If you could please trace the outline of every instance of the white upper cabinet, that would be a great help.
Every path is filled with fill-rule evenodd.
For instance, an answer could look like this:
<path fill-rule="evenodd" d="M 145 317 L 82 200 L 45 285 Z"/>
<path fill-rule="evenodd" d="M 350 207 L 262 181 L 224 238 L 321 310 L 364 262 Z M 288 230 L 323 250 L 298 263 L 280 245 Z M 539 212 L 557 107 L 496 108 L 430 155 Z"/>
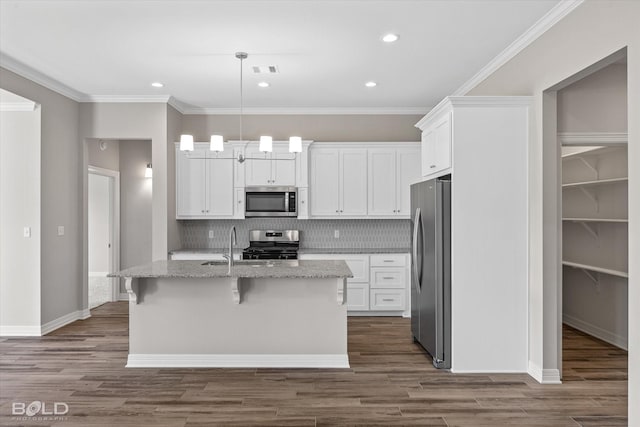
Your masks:
<path fill-rule="evenodd" d="M 410 185 L 420 180 L 420 158 L 419 147 L 402 147 L 400 148 L 382 148 L 369 150 L 368 209 L 368 214 L 372 216 L 402 216 L 409 217 L 410 203 Z"/>
<path fill-rule="evenodd" d="M 273 153 L 268 153 L 260 152 L 258 148 L 258 142 L 249 144 L 245 151 L 245 155 L 248 159 L 245 162 L 245 180 L 246 186 L 296 186 L 296 165 L 298 162 L 297 156 L 293 153 L 289 153 L 288 148 L 288 143 L 276 142 L 273 143 Z"/>
<path fill-rule="evenodd" d="M 452 115 L 450 111 L 445 111 L 423 127 L 419 126 L 422 131 L 422 177 L 429 177 L 435 174 L 442 175 L 449 172 L 451 165 L 451 143 L 452 139 L 451 126 Z"/>
<path fill-rule="evenodd" d="M 234 214 L 234 185 L 233 181 L 235 160 L 226 159 L 216 159 L 216 155 L 208 150 L 208 144 L 196 144 L 194 151 L 180 151 L 176 144 L 176 218 L 180 219 L 211 218 L 231 218 Z"/>
<path fill-rule="evenodd" d="M 311 216 L 324 217 L 366 216 L 367 208 L 367 179 L 366 170 L 367 166 L 366 151 L 355 149 L 343 149 L 322 148 L 312 150 L 311 159 Z"/>

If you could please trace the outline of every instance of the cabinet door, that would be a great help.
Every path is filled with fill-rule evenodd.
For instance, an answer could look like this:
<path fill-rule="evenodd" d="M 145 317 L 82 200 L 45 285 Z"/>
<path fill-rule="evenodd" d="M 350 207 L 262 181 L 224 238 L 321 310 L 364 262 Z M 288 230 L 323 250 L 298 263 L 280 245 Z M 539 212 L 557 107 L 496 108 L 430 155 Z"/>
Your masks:
<path fill-rule="evenodd" d="M 417 149 L 402 149 L 397 151 L 396 162 L 396 172 L 397 176 L 396 181 L 397 185 L 396 194 L 396 214 L 410 217 L 410 185 L 420 180 L 420 157 Z"/>
<path fill-rule="evenodd" d="M 274 151 L 272 154 L 272 163 L 271 167 L 272 171 L 272 180 L 271 185 L 286 186 L 296 186 L 296 159 L 294 153 L 288 153 L 288 146 L 286 151 Z"/>
<path fill-rule="evenodd" d="M 176 214 L 178 218 L 185 217 L 202 216 L 206 214 L 206 183 L 205 179 L 206 157 L 206 150 L 202 149 L 197 149 L 193 151 L 180 151 L 176 148 L 176 178 L 177 182 L 176 189 Z"/>
<path fill-rule="evenodd" d="M 311 154 L 311 212 L 312 216 L 335 216 L 339 214 L 339 154 L 337 150 L 313 150 Z"/>
<path fill-rule="evenodd" d="M 245 180 L 246 186 L 259 186 L 272 185 L 271 158 L 271 153 L 260 152 L 257 143 L 251 142 L 245 151 L 245 155 L 248 159 L 244 162 L 245 172 Z"/>
<path fill-rule="evenodd" d="M 308 206 L 309 208 L 308 195 L 308 188 L 302 188 L 298 187 L 297 192 L 297 202 L 298 210 L 297 208 L 298 215 L 297 219 L 309 219 L 309 211 Z"/>
<path fill-rule="evenodd" d="M 434 130 L 435 134 L 434 155 L 437 171 L 443 170 L 449 168 L 451 165 L 451 113 L 447 113 L 441 120 L 436 123 Z"/>
<path fill-rule="evenodd" d="M 345 216 L 367 216 L 367 149 L 346 149 L 340 151 L 340 186 L 341 190 L 340 199 L 340 215 Z"/>
<path fill-rule="evenodd" d="M 346 303 L 348 311 L 369 311 L 369 293 L 370 295 L 369 285 L 365 283 L 347 283 L 347 303 Z"/>
<path fill-rule="evenodd" d="M 396 215 L 397 210 L 396 203 L 396 150 L 390 149 L 370 149 L 368 153 L 368 215 L 375 216 L 391 216 Z"/>
<path fill-rule="evenodd" d="M 435 172 L 437 167 L 435 156 L 435 141 L 436 137 L 433 126 L 432 128 L 427 129 L 422 132 L 421 142 L 421 164 L 422 176 L 427 176 Z"/>
<path fill-rule="evenodd" d="M 233 167 L 235 160 L 219 159 L 215 159 L 215 154 L 207 153 L 208 159 L 206 162 L 206 184 L 207 201 L 205 210 L 206 215 L 217 217 L 225 216 L 232 217 L 234 214 L 234 196 Z"/>

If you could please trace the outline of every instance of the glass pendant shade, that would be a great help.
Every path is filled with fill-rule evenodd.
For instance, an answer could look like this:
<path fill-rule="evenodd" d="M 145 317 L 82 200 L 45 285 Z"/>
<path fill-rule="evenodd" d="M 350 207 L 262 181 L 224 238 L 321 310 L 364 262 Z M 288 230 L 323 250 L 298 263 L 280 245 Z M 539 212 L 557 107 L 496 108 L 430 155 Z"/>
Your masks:
<path fill-rule="evenodd" d="M 272 137 L 270 136 L 261 136 L 260 138 L 259 147 L 259 151 L 264 152 L 272 152 Z"/>
<path fill-rule="evenodd" d="M 301 153 L 302 151 L 302 142 L 301 137 L 297 136 L 291 136 L 289 140 L 289 152 L 294 153 Z"/>
<path fill-rule="evenodd" d="M 224 151 L 224 145 L 223 136 L 219 135 L 211 135 L 210 144 L 210 149 L 211 151 L 220 152 Z"/>
<path fill-rule="evenodd" d="M 193 136 L 184 134 L 180 136 L 180 151 L 193 151 L 194 149 L 194 143 Z"/>

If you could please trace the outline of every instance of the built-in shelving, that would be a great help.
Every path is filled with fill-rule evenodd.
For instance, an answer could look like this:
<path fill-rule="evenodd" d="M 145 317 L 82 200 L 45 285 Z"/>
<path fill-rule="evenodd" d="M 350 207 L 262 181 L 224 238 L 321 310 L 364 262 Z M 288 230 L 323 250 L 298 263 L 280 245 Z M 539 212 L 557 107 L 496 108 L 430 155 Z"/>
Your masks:
<path fill-rule="evenodd" d="M 566 183 L 561 186 L 564 188 L 576 188 L 583 187 L 600 185 L 618 183 L 625 182 L 629 181 L 627 177 L 623 177 L 619 178 L 615 178 L 587 181 L 570 183 Z"/>
<path fill-rule="evenodd" d="M 626 278 L 628 278 L 628 273 L 624 271 L 617 270 L 600 267 L 591 265 L 578 263 L 569 261 L 562 261 L 563 265 L 574 268 L 596 272 Z"/>

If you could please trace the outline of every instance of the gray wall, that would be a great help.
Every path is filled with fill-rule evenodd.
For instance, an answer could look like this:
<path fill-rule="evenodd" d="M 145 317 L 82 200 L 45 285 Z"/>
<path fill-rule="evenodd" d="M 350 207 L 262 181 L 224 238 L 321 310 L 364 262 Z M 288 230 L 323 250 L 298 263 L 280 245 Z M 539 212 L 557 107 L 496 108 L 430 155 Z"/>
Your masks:
<path fill-rule="evenodd" d="M 413 126 L 423 117 L 420 115 L 244 115 L 243 120 L 243 139 L 259 140 L 260 135 L 266 134 L 272 136 L 274 140 L 288 140 L 289 136 L 296 135 L 306 140 L 321 141 L 347 141 L 360 142 L 383 141 L 420 141 L 420 131 Z M 185 115 L 182 119 L 182 133 L 193 134 L 195 141 L 208 141 L 211 134 L 222 134 L 226 140 L 239 139 L 239 117 L 235 115 Z"/>
<path fill-rule="evenodd" d="M 2 88 L 41 104 L 41 178 L 40 197 L 41 222 L 41 323 L 43 324 L 86 307 L 86 300 L 83 296 L 83 233 L 82 188 L 83 182 L 82 151 L 78 136 L 79 120 L 79 104 L 59 94 L 0 67 L 0 84 Z M 57 226 L 65 226 L 64 236 L 57 236 Z"/>
<path fill-rule="evenodd" d="M 558 132 L 627 132 L 627 69 L 626 64 L 613 64 L 576 82 L 557 92 L 558 126 Z"/>
<path fill-rule="evenodd" d="M 119 140 L 110 140 L 88 139 L 86 143 L 88 158 L 88 165 L 115 171 L 119 171 Z M 106 149 L 102 151 L 99 147 L 102 140 L 106 145 Z"/>
<path fill-rule="evenodd" d="M 468 93 L 468 95 L 534 95 L 536 114 L 529 154 L 530 258 L 530 308 L 530 365 L 542 369 L 561 369 L 560 301 L 559 284 L 561 268 L 558 264 L 560 258 L 558 242 L 559 229 L 558 148 L 554 135 L 545 135 L 545 126 L 550 118 L 543 109 L 546 96 L 543 92 L 626 46 L 628 61 L 628 117 L 640 118 L 640 36 L 637 19 L 640 14 L 640 1 L 589 1 L 583 3 Z M 640 401 L 640 263 L 631 262 L 629 272 L 629 402 Z M 640 168 L 632 167 L 629 172 L 629 259 L 640 259 L 640 222 L 632 219 L 640 217 Z M 640 165 L 640 120 L 628 120 L 629 149 L 629 165 Z M 640 425 L 640 406 L 629 404 L 629 425 Z"/>
<path fill-rule="evenodd" d="M 40 280 L 41 263 L 41 221 L 40 198 L 41 189 L 40 170 L 41 152 L 40 133 L 41 112 L 39 108 L 34 111 L 0 111 L 0 316 L 0 329 L 2 334 L 26 333 L 30 328 L 37 335 L 41 324 Z M 31 238 L 23 237 L 23 227 L 31 227 Z M 0 90 L 0 104 L 5 104 L 6 92 Z"/>
<path fill-rule="evenodd" d="M 152 179 L 144 177 L 146 164 L 151 162 L 152 154 L 151 141 L 137 140 L 121 140 L 120 145 L 120 175 L 121 201 L 120 254 L 121 268 L 124 269 L 135 265 L 144 264 L 152 261 L 152 227 L 150 219 L 152 215 Z"/>

